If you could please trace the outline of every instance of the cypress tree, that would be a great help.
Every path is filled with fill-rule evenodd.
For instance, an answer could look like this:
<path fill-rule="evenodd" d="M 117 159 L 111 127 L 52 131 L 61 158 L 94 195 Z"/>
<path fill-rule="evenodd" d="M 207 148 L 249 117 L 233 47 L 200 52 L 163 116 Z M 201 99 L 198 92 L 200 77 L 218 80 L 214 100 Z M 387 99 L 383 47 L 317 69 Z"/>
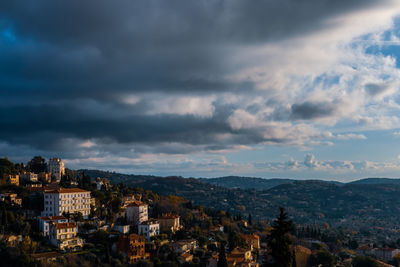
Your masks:
<path fill-rule="evenodd" d="M 219 256 L 217 266 L 220 267 L 228 267 L 226 256 L 225 249 L 225 247 L 221 242 Z"/>
<path fill-rule="evenodd" d="M 290 234 L 295 228 L 293 222 L 289 220 L 284 208 L 280 207 L 280 214 L 277 219 L 273 222 L 272 226 L 273 228 L 270 233 L 268 237 L 268 244 L 271 250 L 271 255 L 273 258 L 274 262 L 273 266 L 278 267 L 290 267 L 292 260 L 292 247 L 291 249 L 292 242 Z"/>

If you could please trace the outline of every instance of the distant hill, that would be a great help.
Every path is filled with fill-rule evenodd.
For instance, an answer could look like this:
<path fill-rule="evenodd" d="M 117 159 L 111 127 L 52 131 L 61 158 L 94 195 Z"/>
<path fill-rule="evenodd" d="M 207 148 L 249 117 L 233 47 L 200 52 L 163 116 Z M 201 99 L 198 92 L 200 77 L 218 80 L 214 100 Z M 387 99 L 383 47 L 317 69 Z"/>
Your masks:
<path fill-rule="evenodd" d="M 349 184 L 386 184 L 393 184 L 400 185 L 400 179 L 398 178 L 366 178 L 364 179 L 363 179 L 351 182 Z"/>
<path fill-rule="evenodd" d="M 284 184 L 291 184 L 300 181 L 294 179 L 272 178 L 268 179 L 262 178 L 247 177 L 231 176 L 225 176 L 227 177 L 211 178 L 200 178 L 199 180 L 203 182 L 228 188 L 254 189 L 259 190 L 265 190 Z M 342 183 L 335 181 L 311 180 L 302 180 L 306 182 L 318 181 L 324 183 L 331 183 L 339 185 L 342 185 Z"/>
<path fill-rule="evenodd" d="M 202 182 L 209 183 L 215 185 L 217 185 L 228 188 L 254 189 L 261 190 L 269 189 L 279 185 L 288 183 L 292 183 L 296 180 L 288 179 L 284 179 L 276 178 L 268 179 L 249 177 L 229 176 L 224 177 L 214 178 L 200 178 L 199 180 Z"/>
<path fill-rule="evenodd" d="M 81 169 L 76 171 L 78 172 L 84 172 L 84 173 L 92 178 L 98 178 L 96 177 L 106 178 L 110 180 L 111 182 L 116 183 L 124 183 L 129 184 L 133 182 L 140 182 L 161 177 L 154 176 L 150 175 L 142 175 L 124 174 L 113 172 L 99 170 Z"/>
<path fill-rule="evenodd" d="M 170 177 L 161 177 L 146 175 L 131 175 L 91 170 L 82 170 L 91 177 L 105 177 L 116 183 L 123 182 L 128 185 L 149 190 L 161 195 L 177 195 L 189 200 L 195 204 L 227 211 L 233 214 L 240 214 L 244 215 L 251 214 L 254 219 L 270 219 L 275 218 L 280 206 L 285 207 L 295 222 L 300 223 L 327 223 L 331 226 L 348 225 L 359 228 L 371 229 L 371 226 L 382 228 L 394 229 L 400 219 L 400 180 L 394 179 L 388 179 L 370 178 L 348 183 L 329 182 L 318 180 L 267 179 L 240 177 L 224 177 L 212 179 L 205 179 L 185 178 L 176 176 Z"/>

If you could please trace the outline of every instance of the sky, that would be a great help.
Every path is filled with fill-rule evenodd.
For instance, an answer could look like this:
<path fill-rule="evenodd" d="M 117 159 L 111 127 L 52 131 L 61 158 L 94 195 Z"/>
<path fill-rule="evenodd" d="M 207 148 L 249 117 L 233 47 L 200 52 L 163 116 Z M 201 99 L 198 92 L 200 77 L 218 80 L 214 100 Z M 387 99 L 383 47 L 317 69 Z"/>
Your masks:
<path fill-rule="evenodd" d="M 0 1 L 0 157 L 6 157 L 15 162 L 26 162 L 35 155 L 62 158 L 69 169 L 90 168 L 137 174 L 174 175 L 197 177 L 213 177 L 229 175 L 348 181 L 366 177 L 400 177 L 400 0 L 255 0 L 251 1 L 231 0 L 148 0 L 24 1 Z"/>

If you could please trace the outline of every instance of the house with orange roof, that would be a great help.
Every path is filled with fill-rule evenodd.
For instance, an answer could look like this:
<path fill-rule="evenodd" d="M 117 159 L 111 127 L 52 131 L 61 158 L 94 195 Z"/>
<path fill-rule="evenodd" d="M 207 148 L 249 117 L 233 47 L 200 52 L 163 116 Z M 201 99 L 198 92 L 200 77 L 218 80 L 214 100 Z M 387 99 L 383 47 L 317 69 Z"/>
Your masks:
<path fill-rule="evenodd" d="M 83 240 L 77 236 L 77 224 L 74 222 L 55 223 L 53 221 L 50 225 L 49 233 L 50 243 L 55 246 L 61 250 L 72 249 L 83 246 Z"/>
<path fill-rule="evenodd" d="M 39 217 L 39 228 L 43 235 L 43 236 L 47 236 L 49 235 L 50 225 L 52 222 L 57 223 L 63 223 L 68 222 L 68 219 L 66 217 L 62 216 L 41 216 L 43 217 Z"/>
<path fill-rule="evenodd" d="M 254 234 L 245 234 L 243 235 L 242 235 L 246 242 L 248 246 L 249 246 L 251 250 L 256 250 L 260 249 L 260 237 L 258 235 Z"/>
<path fill-rule="evenodd" d="M 145 259 L 146 259 L 145 244 L 145 237 L 134 234 L 129 234 L 131 235 L 121 235 L 118 240 L 117 245 L 117 249 L 119 253 L 124 254 L 128 257 L 130 265 L 131 264 L 133 264 Z"/>

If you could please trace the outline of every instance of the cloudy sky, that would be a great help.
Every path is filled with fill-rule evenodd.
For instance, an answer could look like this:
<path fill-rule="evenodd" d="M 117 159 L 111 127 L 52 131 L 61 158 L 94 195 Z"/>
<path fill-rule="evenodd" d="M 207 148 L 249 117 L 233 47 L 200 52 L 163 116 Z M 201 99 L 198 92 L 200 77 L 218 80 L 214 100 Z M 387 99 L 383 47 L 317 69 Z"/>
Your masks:
<path fill-rule="evenodd" d="M 275 0 L 253 1 L 229 0 L 145 0 L 28 1 L 0 1 L 0 156 L 19 162 L 25 162 L 35 155 L 63 157 L 68 168 L 96 168 L 127 173 L 205 177 L 228 175 L 333 179 L 343 181 L 366 177 L 400 177 L 400 24 L 400 0 Z"/>

